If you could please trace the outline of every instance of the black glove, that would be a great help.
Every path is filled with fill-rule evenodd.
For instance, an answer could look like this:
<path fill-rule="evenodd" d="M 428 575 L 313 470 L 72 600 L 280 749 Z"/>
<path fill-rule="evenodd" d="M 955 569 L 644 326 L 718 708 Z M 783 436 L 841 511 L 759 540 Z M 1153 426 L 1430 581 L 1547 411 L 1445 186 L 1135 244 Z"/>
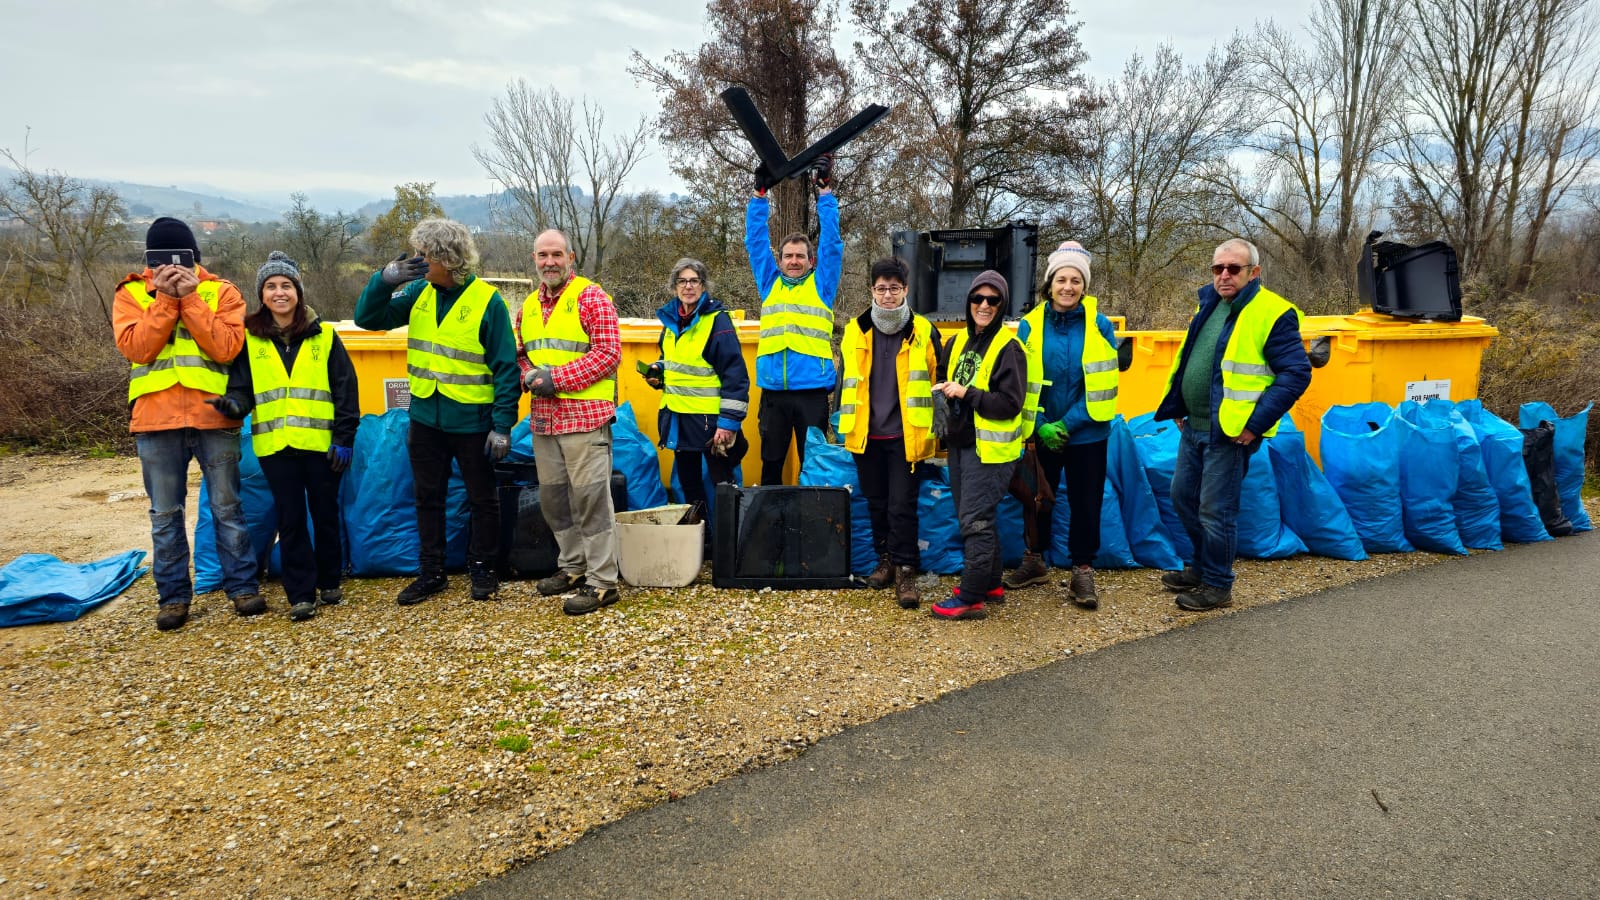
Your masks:
<path fill-rule="evenodd" d="M 428 270 L 428 263 L 423 255 L 408 258 L 404 253 L 392 261 L 381 272 L 382 281 L 391 286 L 397 286 L 424 277 Z"/>
<path fill-rule="evenodd" d="M 204 402 L 211 406 L 221 414 L 228 418 L 236 420 L 242 420 L 246 414 L 238 402 L 233 398 L 225 395 L 205 400 Z"/>
<path fill-rule="evenodd" d="M 758 196 L 765 196 L 769 188 L 773 186 L 774 182 L 770 173 L 764 163 L 755 168 L 753 179 L 753 187 L 754 193 Z"/>
<path fill-rule="evenodd" d="M 834 159 L 832 154 L 822 154 L 811 167 L 811 174 L 813 185 L 818 189 L 830 189 L 833 185 L 833 169 Z"/>
<path fill-rule="evenodd" d="M 551 370 L 547 367 L 540 366 L 532 368 L 523 378 L 523 387 L 536 396 L 545 397 L 552 397 L 556 395 L 557 391 Z"/>
<path fill-rule="evenodd" d="M 492 431 L 487 435 L 484 450 L 485 455 L 497 462 L 505 459 L 509 452 L 510 444 L 508 436 L 497 431 Z"/>
<path fill-rule="evenodd" d="M 327 456 L 330 469 L 335 473 L 343 473 L 349 466 L 353 456 L 353 447 L 335 445 L 330 447 Z"/>
<path fill-rule="evenodd" d="M 664 389 L 664 363 L 659 361 L 647 367 L 645 374 L 645 378 L 658 390 Z"/>

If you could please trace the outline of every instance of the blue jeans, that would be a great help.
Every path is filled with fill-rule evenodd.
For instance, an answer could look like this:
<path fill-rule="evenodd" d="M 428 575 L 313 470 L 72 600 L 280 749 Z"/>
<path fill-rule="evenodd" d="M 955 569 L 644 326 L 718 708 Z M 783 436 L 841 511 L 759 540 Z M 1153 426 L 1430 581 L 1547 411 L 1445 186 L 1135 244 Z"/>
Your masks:
<path fill-rule="evenodd" d="M 225 592 L 231 598 L 259 593 L 255 561 L 240 501 L 240 430 L 183 428 L 135 434 L 145 488 L 150 501 L 153 553 L 152 570 L 161 604 L 190 602 L 194 593 L 190 573 L 190 550 L 185 529 L 185 507 L 189 459 L 197 459 L 207 486 Z"/>
<path fill-rule="evenodd" d="M 1171 497 L 1175 512 L 1192 542 L 1195 557 L 1191 562 L 1204 584 L 1230 591 L 1234 579 L 1233 564 L 1237 549 L 1237 525 L 1242 484 L 1248 469 L 1250 457 L 1262 443 L 1259 438 L 1246 447 L 1227 440 L 1213 443 L 1209 433 L 1195 434 L 1186 423 L 1181 427 L 1179 451 L 1171 487 Z"/>

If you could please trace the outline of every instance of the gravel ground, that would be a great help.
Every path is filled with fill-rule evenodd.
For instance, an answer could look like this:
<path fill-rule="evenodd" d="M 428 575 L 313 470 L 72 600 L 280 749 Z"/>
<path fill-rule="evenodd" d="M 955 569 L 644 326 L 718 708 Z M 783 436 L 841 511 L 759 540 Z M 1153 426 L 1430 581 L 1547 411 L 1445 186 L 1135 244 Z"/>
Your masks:
<path fill-rule="evenodd" d="M 414 608 L 394 605 L 400 579 L 347 581 L 346 602 L 303 624 L 289 623 L 280 589 L 269 587 L 270 614 L 240 620 L 219 593 L 201 598 L 186 629 L 164 635 L 153 628 L 154 590 L 147 577 L 130 589 L 128 601 L 67 626 L 47 642 L 0 639 L 0 787 L 9 808 L 0 830 L 0 895 L 332 897 L 448 894 L 575 841 L 585 830 L 658 802 L 674 800 L 730 775 L 794 756 L 822 737 L 984 680 L 1192 623 L 1159 588 L 1157 571 L 1100 572 L 1102 608 L 1092 614 L 1063 603 L 1064 591 L 1051 585 L 1017 593 L 985 621 L 948 623 L 896 608 L 887 592 L 753 592 L 693 588 L 626 592 L 622 604 L 572 619 L 524 583 L 509 584 L 493 602 L 472 602 L 459 575 L 448 592 Z M 1241 563 L 1236 610 L 1443 560 L 1419 552 L 1348 563 L 1312 557 L 1273 563 Z"/>

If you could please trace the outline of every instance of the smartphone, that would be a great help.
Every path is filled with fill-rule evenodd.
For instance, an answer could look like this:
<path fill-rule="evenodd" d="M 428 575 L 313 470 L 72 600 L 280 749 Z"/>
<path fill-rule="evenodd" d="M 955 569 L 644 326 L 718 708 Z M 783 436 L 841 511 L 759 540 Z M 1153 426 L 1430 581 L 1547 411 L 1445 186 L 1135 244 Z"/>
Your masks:
<path fill-rule="evenodd" d="M 145 263 L 147 268 L 153 270 L 165 265 L 175 265 L 193 269 L 194 265 L 194 254 L 192 250 L 186 249 L 154 250 L 146 250 L 145 255 Z"/>
<path fill-rule="evenodd" d="M 636 360 L 636 370 L 639 374 L 649 376 L 651 367 L 641 360 Z"/>

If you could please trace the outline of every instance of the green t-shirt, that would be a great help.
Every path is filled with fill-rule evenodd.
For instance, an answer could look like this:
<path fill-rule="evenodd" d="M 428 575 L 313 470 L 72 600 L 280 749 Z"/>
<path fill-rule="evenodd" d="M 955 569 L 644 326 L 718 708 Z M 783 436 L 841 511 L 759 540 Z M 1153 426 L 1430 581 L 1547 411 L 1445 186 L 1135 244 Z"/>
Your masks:
<path fill-rule="evenodd" d="M 1197 333 L 1182 375 L 1182 395 L 1188 412 L 1189 426 L 1192 431 L 1203 433 L 1209 432 L 1212 422 L 1211 391 L 1213 376 L 1217 369 L 1217 343 L 1231 312 L 1231 303 L 1224 298 L 1217 305 Z"/>

